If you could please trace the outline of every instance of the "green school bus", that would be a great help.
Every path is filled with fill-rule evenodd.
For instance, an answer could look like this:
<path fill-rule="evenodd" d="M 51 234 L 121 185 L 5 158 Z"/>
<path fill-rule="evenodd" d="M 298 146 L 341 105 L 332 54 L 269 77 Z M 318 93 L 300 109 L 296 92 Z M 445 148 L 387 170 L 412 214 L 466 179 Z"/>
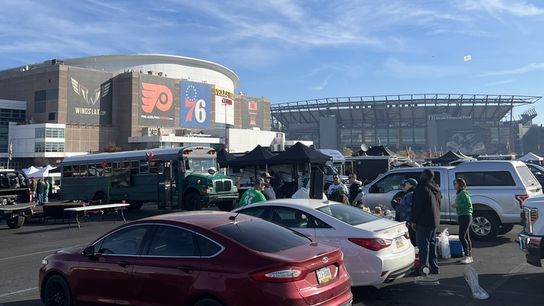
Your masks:
<path fill-rule="evenodd" d="M 131 204 L 131 208 L 139 209 L 144 202 L 157 202 L 160 209 L 171 209 L 198 210 L 204 207 L 217 205 L 221 210 L 232 210 L 234 201 L 238 198 L 237 188 L 231 179 L 217 171 L 216 152 L 212 147 L 181 147 L 179 148 L 155 149 L 94 154 L 66 157 L 61 166 L 61 188 L 60 192 L 62 200 L 80 200 L 87 201 L 91 200 L 97 203 L 106 203 L 126 201 Z"/>

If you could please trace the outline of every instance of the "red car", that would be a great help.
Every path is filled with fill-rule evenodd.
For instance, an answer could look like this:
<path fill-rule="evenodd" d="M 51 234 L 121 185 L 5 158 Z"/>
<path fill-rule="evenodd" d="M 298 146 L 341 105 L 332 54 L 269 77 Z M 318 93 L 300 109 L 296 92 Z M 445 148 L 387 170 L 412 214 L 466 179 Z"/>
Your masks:
<path fill-rule="evenodd" d="M 343 262 L 343 255 L 339 249 L 311 242 L 307 237 L 286 228 L 258 218 L 224 212 L 201 211 L 202 212 L 176 213 L 152 217 L 123 225 L 99 238 L 86 247 L 63 250 L 44 258 L 39 277 L 41 298 L 45 305 L 88 305 L 111 304 L 134 305 L 192 305 L 199 306 L 240 305 L 352 305 L 350 279 Z"/>

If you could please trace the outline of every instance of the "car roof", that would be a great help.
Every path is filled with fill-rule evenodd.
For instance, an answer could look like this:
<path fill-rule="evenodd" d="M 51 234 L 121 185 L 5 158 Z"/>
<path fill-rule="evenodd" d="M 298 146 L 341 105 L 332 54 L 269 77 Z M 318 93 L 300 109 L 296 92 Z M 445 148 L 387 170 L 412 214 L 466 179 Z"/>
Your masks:
<path fill-rule="evenodd" d="M 228 224 L 234 221 L 228 218 L 235 216 L 237 222 L 250 220 L 258 218 L 240 214 L 239 216 L 232 212 L 210 211 L 206 210 L 203 211 L 178 212 L 154 216 L 140 220 L 143 222 L 148 221 L 160 221 L 173 222 L 191 225 L 206 229 L 212 229 L 222 225 Z"/>
<path fill-rule="evenodd" d="M 284 205 L 286 204 L 290 206 L 297 207 L 295 206 L 308 208 L 315 209 L 328 205 L 337 204 L 342 204 L 337 202 L 327 200 L 313 199 L 293 199 L 288 198 L 284 199 L 280 199 L 262 202 L 253 205 L 251 206 L 266 205 Z"/>

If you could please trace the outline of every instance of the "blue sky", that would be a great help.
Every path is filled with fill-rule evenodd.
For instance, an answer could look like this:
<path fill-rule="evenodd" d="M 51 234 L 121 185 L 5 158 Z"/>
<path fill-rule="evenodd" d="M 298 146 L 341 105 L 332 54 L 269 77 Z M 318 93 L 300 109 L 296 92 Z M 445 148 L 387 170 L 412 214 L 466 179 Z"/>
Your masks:
<path fill-rule="evenodd" d="M 196 57 L 214 61 L 233 69 L 242 80 L 239 90 L 251 95 L 268 97 L 273 103 L 337 96 L 424 93 L 477 93 L 531 95 L 544 96 L 544 1 L 504 0 L 413 0 L 357 0 L 301 1 L 290 0 L 230 1 L 212 0 L 118 1 L 110 0 L 51 1 L 3 0 L 0 19 L 0 69 L 52 59 L 109 54 L 142 53 L 162 53 Z M 544 100 L 535 105 L 540 115 L 537 121 L 544 122 Z M 472 60 L 464 61 L 465 55 L 470 55 Z"/>

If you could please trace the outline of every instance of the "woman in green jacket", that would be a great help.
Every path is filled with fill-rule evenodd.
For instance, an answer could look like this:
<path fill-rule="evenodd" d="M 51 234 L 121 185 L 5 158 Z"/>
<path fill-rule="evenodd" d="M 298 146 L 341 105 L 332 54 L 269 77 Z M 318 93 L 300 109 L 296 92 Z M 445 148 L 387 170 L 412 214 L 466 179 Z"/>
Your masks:
<path fill-rule="evenodd" d="M 458 177 L 454 182 L 454 186 L 457 192 L 455 203 L 453 206 L 457 211 L 459 227 L 459 237 L 464 250 L 465 257 L 459 263 L 465 264 L 469 264 L 473 262 L 472 253 L 471 255 L 472 244 L 470 238 L 469 229 L 472 222 L 472 218 L 473 208 L 472 202 L 470 194 L 466 190 L 467 185 L 464 179 Z"/>

